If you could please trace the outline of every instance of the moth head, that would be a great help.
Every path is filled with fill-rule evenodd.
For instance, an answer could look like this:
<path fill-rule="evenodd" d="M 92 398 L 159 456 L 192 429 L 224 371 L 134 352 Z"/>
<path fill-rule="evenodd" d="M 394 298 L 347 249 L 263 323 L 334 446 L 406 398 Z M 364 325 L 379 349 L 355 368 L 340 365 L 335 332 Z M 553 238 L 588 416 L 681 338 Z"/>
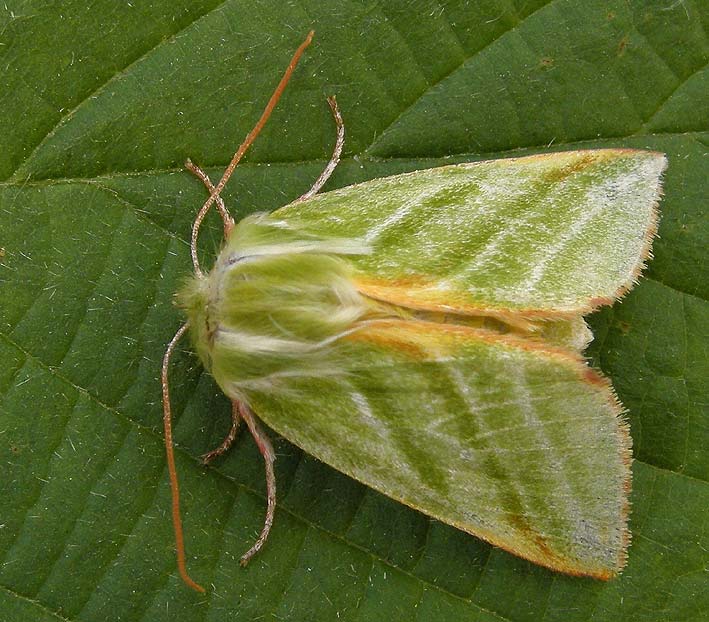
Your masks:
<path fill-rule="evenodd" d="M 210 326 L 209 315 L 209 289 L 210 281 L 209 276 L 199 276 L 195 275 L 188 278 L 175 296 L 176 305 L 185 311 L 189 321 L 191 338 L 201 360 L 206 369 L 211 369 L 211 360 L 209 344 L 213 336 L 214 327 Z"/>

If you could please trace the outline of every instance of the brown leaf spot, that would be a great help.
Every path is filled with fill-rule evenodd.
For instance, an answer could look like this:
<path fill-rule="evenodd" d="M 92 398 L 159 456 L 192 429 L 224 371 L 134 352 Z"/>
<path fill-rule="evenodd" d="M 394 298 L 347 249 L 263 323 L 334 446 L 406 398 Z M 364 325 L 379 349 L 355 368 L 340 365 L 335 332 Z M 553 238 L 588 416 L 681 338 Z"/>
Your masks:
<path fill-rule="evenodd" d="M 624 52 L 629 42 L 629 38 L 626 34 L 619 42 L 617 48 L 617 55 L 619 56 L 623 55 Z"/>
<path fill-rule="evenodd" d="M 616 321 L 616 325 L 621 332 L 625 335 L 626 335 L 630 332 L 631 328 L 631 324 L 628 322 L 620 320 Z"/>

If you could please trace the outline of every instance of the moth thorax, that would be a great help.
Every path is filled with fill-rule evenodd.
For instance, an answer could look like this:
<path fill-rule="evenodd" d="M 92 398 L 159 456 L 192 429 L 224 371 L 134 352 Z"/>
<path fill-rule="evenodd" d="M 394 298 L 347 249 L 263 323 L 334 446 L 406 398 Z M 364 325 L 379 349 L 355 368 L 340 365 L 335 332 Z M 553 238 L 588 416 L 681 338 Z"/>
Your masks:
<path fill-rule="evenodd" d="M 329 371 L 329 353 L 336 341 L 352 331 L 369 310 L 369 303 L 356 289 L 351 278 L 352 269 L 347 261 L 336 256 L 320 253 L 284 253 L 246 256 L 221 256 L 204 282 L 192 283 L 186 288 L 187 309 L 192 323 L 192 333 L 200 355 L 224 391 L 231 395 L 238 394 L 240 388 L 258 383 L 270 383 L 272 378 L 294 373 L 316 375 Z"/>
<path fill-rule="evenodd" d="M 365 300 L 357 291 L 350 277 L 351 270 L 347 261 L 331 255 L 312 253 L 289 253 L 248 258 L 233 264 L 232 268 L 221 275 L 213 306 L 221 329 L 294 340 L 313 345 L 349 328 L 366 310 Z"/>

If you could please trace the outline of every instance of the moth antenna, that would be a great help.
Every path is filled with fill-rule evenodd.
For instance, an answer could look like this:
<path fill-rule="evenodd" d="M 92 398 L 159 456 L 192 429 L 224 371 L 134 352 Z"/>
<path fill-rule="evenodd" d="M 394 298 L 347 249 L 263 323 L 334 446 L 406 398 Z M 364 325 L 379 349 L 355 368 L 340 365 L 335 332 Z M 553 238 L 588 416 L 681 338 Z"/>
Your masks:
<path fill-rule="evenodd" d="M 223 441 L 217 448 L 207 453 L 202 456 L 202 461 L 204 465 L 208 465 L 212 460 L 222 455 L 230 449 L 236 438 L 241 419 L 238 406 L 235 402 L 232 402 L 232 421 L 230 429 Z"/>
<path fill-rule="evenodd" d="M 304 41 L 296 50 L 278 85 L 271 96 L 258 121 L 237 150 L 218 183 L 211 191 L 210 195 L 198 213 L 193 224 L 192 240 L 196 241 L 201 222 L 211 206 L 217 199 L 241 159 L 265 125 L 282 94 L 302 55 L 311 42 L 315 32 L 311 30 Z M 193 254 L 193 264 L 196 258 Z"/>
<path fill-rule="evenodd" d="M 253 413 L 247 405 L 234 401 L 234 405 L 239 411 L 251 433 L 264 459 L 266 476 L 267 492 L 267 510 L 263 528 L 258 538 L 254 544 L 240 559 L 240 565 L 245 566 L 254 555 L 261 549 L 269 534 L 273 522 L 276 503 L 276 481 L 273 466 L 275 455 L 272 445 L 268 437 L 260 427 Z"/>
<path fill-rule="evenodd" d="M 187 330 L 190 324 L 186 321 L 178 330 L 170 342 L 163 357 L 161 377 L 163 408 L 164 415 L 163 420 L 164 424 L 165 444 L 172 499 L 172 516 L 175 536 L 178 568 L 181 577 L 188 586 L 204 594 L 205 588 L 194 581 L 189 575 L 186 568 L 186 557 L 180 512 L 178 479 L 175 464 L 173 440 L 172 434 L 171 409 L 168 380 L 168 370 L 171 357 L 177 343 Z"/>
<path fill-rule="evenodd" d="M 202 221 L 206 215 L 206 211 L 200 210 L 195 219 L 193 224 L 190 248 L 195 273 L 199 278 L 204 276 L 201 270 L 197 254 L 197 236 Z M 224 238 L 228 237 L 235 224 L 234 220 L 230 215 L 221 196 L 216 196 L 215 201 L 219 212 L 223 222 L 224 230 Z M 185 163 L 185 167 L 197 177 L 201 180 L 211 194 L 215 188 L 206 172 L 196 165 L 188 158 Z"/>
<path fill-rule="evenodd" d="M 300 196 L 295 202 L 299 202 L 308 199 L 317 194 L 333 173 L 340 160 L 345 138 L 345 130 L 343 120 L 335 96 L 328 96 L 327 101 L 331 109 L 336 126 L 336 141 L 333 153 L 328 163 L 309 191 Z"/>
<path fill-rule="evenodd" d="M 199 179 L 201 180 L 211 194 L 211 193 L 215 188 L 206 172 L 188 158 L 185 163 L 185 167 Z M 215 200 L 217 205 L 217 207 L 223 222 L 226 236 L 230 230 L 234 225 L 234 220 L 230 215 L 221 196 L 217 196 Z"/>

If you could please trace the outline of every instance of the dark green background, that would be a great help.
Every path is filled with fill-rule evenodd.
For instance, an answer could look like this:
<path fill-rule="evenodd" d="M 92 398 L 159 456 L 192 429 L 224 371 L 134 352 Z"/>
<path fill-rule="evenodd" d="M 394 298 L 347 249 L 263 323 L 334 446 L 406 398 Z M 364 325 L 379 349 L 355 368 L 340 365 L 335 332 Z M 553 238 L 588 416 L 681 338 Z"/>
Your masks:
<path fill-rule="evenodd" d="M 709 617 L 707 510 L 709 499 L 707 365 L 709 277 L 706 263 L 709 102 L 709 3 L 702 0 L 488 0 L 480 2 L 262 1 L 5 2 L 0 9 L 0 340 L 0 618 L 4 620 L 300 620 L 473 621 L 700 620 Z M 202 469 L 197 456 L 216 445 L 228 427 L 228 405 L 192 355 L 182 350 L 174 360 L 173 389 L 190 566 L 194 577 L 210 587 L 206 596 L 188 591 L 176 576 L 161 425 L 159 363 L 165 345 L 180 323 L 170 297 L 191 268 L 187 243 L 192 216 L 205 197 L 202 187 L 180 167 L 188 155 L 217 176 L 257 117 L 291 54 L 311 27 L 317 34 L 274 117 L 224 195 L 237 216 L 282 205 L 308 188 L 323 165 L 335 136 L 324 96 L 336 93 L 347 125 L 346 158 L 327 187 L 447 162 L 574 148 L 627 146 L 662 150 L 669 159 L 656 255 L 639 286 L 620 303 L 592 317 L 596 338 L 588 354 L 610 377 L 629 412 L 635 451 L 630 563 L 621 578 L 608 583 L 562 576 L 529 564 L 387 500 L 277 440 L 280 509 L 266 550 L 244 571 L 237 561 L 260 529 L 264 508 L 262 461 L 246 436 L 215 468 Z M 208 258 L 218 246 L 219 229 L 212 219 L 202 249 Z"/>

